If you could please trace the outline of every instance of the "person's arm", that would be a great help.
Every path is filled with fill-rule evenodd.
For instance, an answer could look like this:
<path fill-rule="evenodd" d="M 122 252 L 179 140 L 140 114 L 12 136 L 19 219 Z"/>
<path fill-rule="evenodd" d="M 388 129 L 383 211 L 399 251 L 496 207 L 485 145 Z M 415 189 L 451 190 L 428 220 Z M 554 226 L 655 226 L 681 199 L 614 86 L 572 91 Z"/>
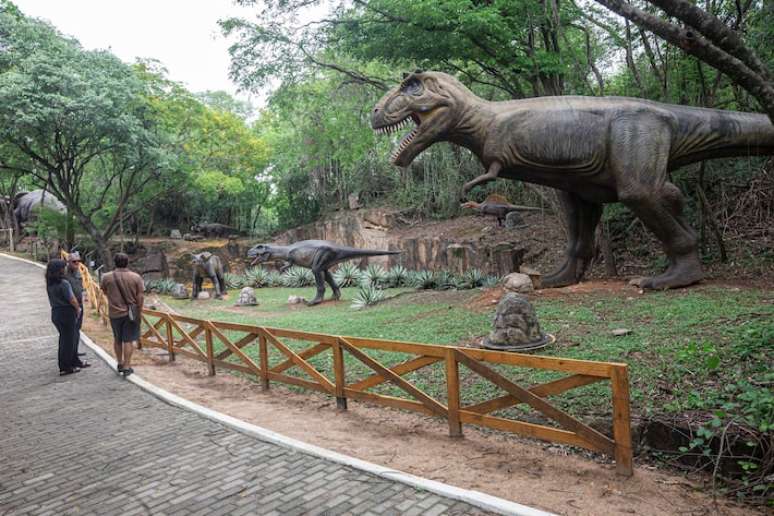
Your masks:
<path fill-rule="evenodd" d="M 138 276 L 136 283 L 136 287 L 135 298 L 137 301 L 137 305 L 141 312 L 144 305 L 144 282 L 141 276 Z"/>
<path fill-rule="evenodd" d="M 76 311 L 76 317 L 79 317 L 81 309 L 78 301 L 74 294 L 71 286 L 69 282 L 65 280 L 63 283 L 66 289 L 69 302 L 74 308 Z"/>

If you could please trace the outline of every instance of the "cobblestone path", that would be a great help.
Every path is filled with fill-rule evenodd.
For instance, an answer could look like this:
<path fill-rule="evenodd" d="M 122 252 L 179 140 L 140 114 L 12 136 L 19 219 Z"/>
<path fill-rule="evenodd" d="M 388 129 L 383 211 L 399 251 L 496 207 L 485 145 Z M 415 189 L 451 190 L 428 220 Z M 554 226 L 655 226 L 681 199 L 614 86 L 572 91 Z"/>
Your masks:
<path fill-rule="evenodd" d="M 398 514 L 403 515 L 484 514 L 472 506 L 259 440 L 165 403 L 120 378 L 86 348 L 93 367 L 66 377 L 58 377 L 56 331 L 51 322 L 43 282 L 43 270 L 28 264 L 0 257 L 0 454 L 0 514 L 194 514 L 198 515 L 283 514 Z"/>

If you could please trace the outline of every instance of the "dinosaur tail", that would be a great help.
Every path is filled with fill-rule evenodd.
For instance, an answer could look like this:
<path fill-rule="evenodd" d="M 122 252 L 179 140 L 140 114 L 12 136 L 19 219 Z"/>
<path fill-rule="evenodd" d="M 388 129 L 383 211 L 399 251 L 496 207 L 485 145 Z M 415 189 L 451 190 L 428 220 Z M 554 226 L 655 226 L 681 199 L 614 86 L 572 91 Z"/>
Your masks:
<path fill-rule="evenodd" d="M 361 257 L 371 256 L 394 255 L 401 254 L 401 251 L 395 251 L 375 250 L 367 249 L 349 248 L 341 249 L 341 254 L 346 255 L 346 259 L 356 258 Z"/>
<path fill-rule="evenodd" d="M 670 163 L 672 168 L 707 159 L 727 157 L 740 157 L 766 155 L 774 155 L 774 123 L 764 114 L 696 108 L 678 108 L 680 122 L 678 134 L 673 142 Z"/>

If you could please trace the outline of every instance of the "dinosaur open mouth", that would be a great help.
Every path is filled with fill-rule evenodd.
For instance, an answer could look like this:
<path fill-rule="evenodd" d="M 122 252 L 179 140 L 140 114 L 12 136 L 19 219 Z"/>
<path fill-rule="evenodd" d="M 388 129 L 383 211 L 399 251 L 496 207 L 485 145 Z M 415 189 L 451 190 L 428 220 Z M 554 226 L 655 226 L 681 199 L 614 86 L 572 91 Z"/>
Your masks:
<path fill-rule="evenodd" d="M 395 123 L 375 129 L 376 134 L 387 134 L 395 132 L 413 122 L 415 125 L 411 131 L 402 137 L 397 146 L 393 151 L 390 158 L 391 163 L 395 164 L 400 156 L 400 155 L 417 135 L 419 131 L 421 123 L 421 118 L 417 115 L 412 113 L 401 120 Z"/>

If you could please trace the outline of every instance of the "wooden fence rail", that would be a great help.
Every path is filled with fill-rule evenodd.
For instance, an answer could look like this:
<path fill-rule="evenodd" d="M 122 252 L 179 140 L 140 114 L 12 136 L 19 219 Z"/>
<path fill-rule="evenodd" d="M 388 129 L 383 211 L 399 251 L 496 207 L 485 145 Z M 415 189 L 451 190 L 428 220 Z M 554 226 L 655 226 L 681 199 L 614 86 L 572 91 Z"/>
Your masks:
<path fill-rule="evenodd" d="M 346 409 L 349 398 L 440 417 L 447 419 L 451 436 L 462 436 L 462 425 L 466 423 L 519 434 L 548 441 L 572 445 L 607 454 L 615 458 L 618 474 L 628 476 L 633 473 L 629 407 L 630 406 L 627 364 L 579 360 L 457 347 L 331 335 L 277 328 L 198 319 L 156 310 L 143 309 L 140 346 L 160 348 L 167 352 L 171 361 L 179 355 L 206 363 L 211 376 L 218 368 L 232 370 L 257 377 L 265 390 L 275 381 L 321 392 L 336 398 L 338 408 Z M 609 380 L 612 392 L 612 438 L 587 425 L 549 402 L 548 398 L 578 387 Z M 467 405 L 462 405 L 461 366 L 503 390 L 505 394 L 486 401 Z M 436 399 L 406 379 L 405 375 L 438 363 L 443 363 L 446 385 L 446 403 Z M 511 381 L 494 367 L 500 365 L 555 371 L 570 374 L 562 378 L 525 388 Z M 556 427 L 490 415 L 494 412 L 518 405 L 527 405 L 555 423 Z M 107 323 L 107 300 L 87 269 L 83 267 L 84 284 L 92 309 Z M 414 357 L 392 366 L 382 364 L 365 350 L 376 350 L 409 354 Z M 370 375 L 356 381 L 347 379 L 347 355 L 366 368 Z M 330 352 L 330 377 L 321 371 L 308 360 Z M 388 382 L 398 388 L 406 397 L 391 396 L 369 390 Z M 309 346 L 297 352 L 284 339 L 306 342 Z M 257 346 L 257 361 L 245 351 L 248 346 Z M 281 358 L 280 363 L 270 364 L 270 353 Z M 287 374 L 292 368 L 299 376 Z"/>

